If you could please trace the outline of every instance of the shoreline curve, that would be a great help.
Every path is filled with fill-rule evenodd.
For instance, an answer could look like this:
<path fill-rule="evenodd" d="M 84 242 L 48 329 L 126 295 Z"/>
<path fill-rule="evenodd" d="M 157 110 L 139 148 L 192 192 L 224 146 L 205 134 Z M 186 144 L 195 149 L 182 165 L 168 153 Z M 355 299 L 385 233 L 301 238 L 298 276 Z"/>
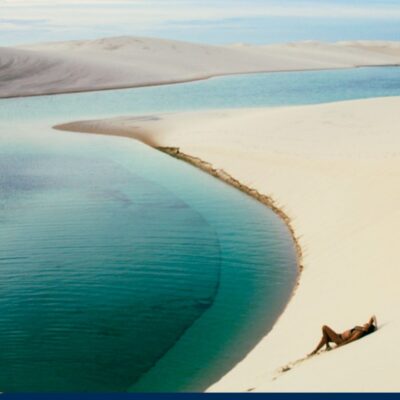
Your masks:
<path fill-rule="evenodd" d="M 107 134 L 136 138 L 154 147 L 162 148 L 173 156 L 185 155 L 214 174 L 218 173 L 240 187 L 242 181 L 251 193 L 253 186 L 260 193 L 270 194 L 276 205 L 284 204 L 284 213 L 289 216 L 302 250 L 302 266 L 301 283 L 270 332 L 253 350 L 226 375 L 207 390 L 224 392 L 265 391 L 398 391 L 399 387 L 396 371 L 400 369 L 400 358 L 394 354 L 390 345 L 400 333 L 400 318 L 392 311 L 400 306 L 398 291 L 399 272 L 396 233 L 400 228 L 400 192 L 397 179 L 400 175 L 399 96 L 343 101 L 313 105 L 270 108 L 219 110 L 165 114 L 157 118 L 121 117 L 72 123 L 55 128 L 70 131 Z M 340 331 L 361 323 L 372 314 L 378 315 L 382 328 L 375 334 L 337 350 L 309 359 L 277 377 L 277 369 L 290 365 L 310 352 L 320 338 L 320 327 L 327 323 Z M 362 366 L 355 373 L 352 362 L 356 357 Z M 301 327 L 301 335 L 293 335 L 294 327 Z"/>
<path fill-rule="evenodd" d="M 215 169 L 212 164 L 199 158 L 180 151 L 180 147 L 162 146 L 158 146 L 143 139 L 143 137 L 134 137 L 124 134 L 100 131 L 91 130 L 89 133 L 81 130 L 72 123 L 61 124 L 51 127 L 56 130 L 71 132 L 97 134 L 109 136 L 114 136 L 127 137 L 131 139 L 137 140 L 152 148 L 191 165 L 216 178 L 253 198 L 274 212 L 285 225 L 287 228 L 291 237 L 296 255 L 296 262 L 297 276 L 290 294 L 281 312 L 274 322 L 269 332 L 267 332 L 265 338 L 273 329 L 278 321 L 284 313 L 287 307 L 294 296 L 299 285 L 303 269 L 303 253 L 299 239 L 296 234 L 290 217 L 276 202 L 272 197 L 264 194 L 253 188 L 242 183 L 222 169 Z M 255 343 L 250 352 L 259 344 Z M 235 369 L 236 363 L 231 370 Z M 239 363 L 247 356 L 245 355 Z M 215 381 L 212 386 L 219 381 Z"/>

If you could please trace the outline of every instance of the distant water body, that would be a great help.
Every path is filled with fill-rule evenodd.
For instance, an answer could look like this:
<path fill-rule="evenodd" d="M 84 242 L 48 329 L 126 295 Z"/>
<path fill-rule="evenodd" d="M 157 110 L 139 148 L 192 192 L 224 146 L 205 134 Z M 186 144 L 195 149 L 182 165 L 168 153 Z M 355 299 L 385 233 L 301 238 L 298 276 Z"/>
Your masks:
<path fill-rule="evenodd" d="M 148 88 L 15 99 L 0 100 L 0 391 L 162 391 L 203 390 L 231 368 L 269 331 L 288 300 L 297 276 L 295 251 L 288 229 L 278 217 L 260 203 L 196 169 L 130 139 L 58 132 L 49 129 L 52 124 L 78 119 L 128 114 L 150 114 L 155 112 L 231 107 L 278 106 L 400 94 L 400 70 L 395 68 L 364 68 L 351 70 L 233 76 L 185 84 Z"/>
<path fill-rule="evenodd" d="M 146 114 L 158 112 L 166 112 L 200 110 L 219 108 L 232 108 L 313 104 L 363 98 L 400 95 L 400 67 L 366 67 L 361 68 L 313 71 L 264 73 L 233 75 L 186 83 L 140 88 L 48 96 L 10 99 L 6 103 L 0 99 L 0 104 L 8 104 L 0 107 L 0 119 L 12 118 L 19 120 L 22 113 L 28 113 L 30 120 L 51 117 L 66 121 L 85 117 L 89 118 L 131 114 Z"/>

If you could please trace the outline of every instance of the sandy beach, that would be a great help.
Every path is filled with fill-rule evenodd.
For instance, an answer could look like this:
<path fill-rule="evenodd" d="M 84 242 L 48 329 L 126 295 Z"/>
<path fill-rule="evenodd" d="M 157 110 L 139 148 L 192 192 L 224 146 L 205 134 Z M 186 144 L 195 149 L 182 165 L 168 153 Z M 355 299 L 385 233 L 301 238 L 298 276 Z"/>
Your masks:
<path fill-rule="evenodd" d="M 233 1 L 159 0 L 0 0 L 0 280 L 3 288 L 0 300 L 0 360 L 0 393 L 255 393 L 400 393 L 400 351 L 396 345 L 400 334 L 400 257 L 397 252 L 400 219 L 400 0 L 237 0 Z"/>
<path fill-rule="evenodd" d="M 238 44 L 222 46 L 199 44 L 178 41 L 139 37 L 117 37 L 93 40 L 59 42 L 12 47 L 0 47 L 0 98 L 86 91 L 156 85 L 204 79 L 215 76 L 240 73 L 348 68 L 363 66 L 400 65 L 400 46 L 399 42 L 381 41 L 361 41 L 330 43 L 311 41 L 294 43 L 267 45 Z"/>
<path fill-rule="evenodd" d="M 302 271 L 299 284 L 285 311 L 269 334 L 231 371 L 207 390 L 217 391 L 399 391 L 400 352 L 395 345 L 400 332 L 400 322 L 398 286 L 399 273 L 397 247 L 397 234 L 400 228 L 400 192 L 398 184 L 400 176 L 400 138 L 398 134 L 400 97 L 339 102 L 319 105 L 272 108 L 208 111 L 204 112 L 160 115 L 156 118 L 123 117 L 106 120 L 76 122 L 57 127 L 66 130 L 119 135 L 135 138 L 155 147 L 176 147 L 181 152 L 210 163 L 210 168 L 224 171 L 242 183 L 273 199 L 278 207 L 288 216 L 302 251 Z M 373 314 L 377 314 L 380 329 L 376 333 L 344 347 L 300 361 L 313 349 L 320 338 L 322 324 L 328 324 L 339 332 L 365 322 Z"/>
<path fill-rule="evenodd" d="M 210 387 L 210 391 L 399 391 L 400 351 L 393 347 L 400 330 L 398 283 L 399 276 L 396 246 L 400 220 L 399 204 L 400 140 L 398 133 L 400 98 L 393 97 L 351 101 L 308 106 L 227 110 L 156 115 L 157 118 L 129 117 L 68 123 L 56 128 L 71 131 L 108 134 L 132 137 L 157 148 L 168 147 L 170 152 L 198 159 L 221 178 L 229 177 L 271 199 L 289 223 L 302 254 L 300 282 L 290 303 L 272 331 L 227 375 Z M 288 71 L 400 64 L 400 44 L 396 42 L 363 41 L 330 43 L 305 42 L 263 46 L 240 44 L 228 46 L 213 46 L 150 38 L 120 37 L 87 41 L 75 41 L 0 48 L 0 98 L 154 85 L 201 79 L 219 75 L 268 71 Z M 301 361 L 315 346 L 321 335 L 321 326 L 326 323 L 339 332 L 365 322 L 373 314 L 377 315 L 380 328 L 377 333 L 343 348 Z"/>

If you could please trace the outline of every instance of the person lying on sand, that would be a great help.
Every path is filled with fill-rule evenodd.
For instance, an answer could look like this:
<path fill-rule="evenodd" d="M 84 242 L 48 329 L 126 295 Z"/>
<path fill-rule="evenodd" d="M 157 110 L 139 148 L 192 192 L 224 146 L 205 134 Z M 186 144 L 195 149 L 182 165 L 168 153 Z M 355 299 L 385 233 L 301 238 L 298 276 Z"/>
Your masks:
<path fill-rule="evenodd" d="M 349 330 L 344 331 L 343 333 L 339 334 L 334 331 L 329 327 L 325 325 L 322 327 L 322 331 L 323 335 L 319 343 L 313 352 L 308 355 L 314 355 L 326 344 L 326 350 L 330 350 L 331 348 L 329 344 L 331 342 L 335 343 L 338 347 L 349 343 L 359 339 L 377 330 L 377 321 L 375 316 L 372 316 L 368 322 L 362 326 L 356 326 Z"/>

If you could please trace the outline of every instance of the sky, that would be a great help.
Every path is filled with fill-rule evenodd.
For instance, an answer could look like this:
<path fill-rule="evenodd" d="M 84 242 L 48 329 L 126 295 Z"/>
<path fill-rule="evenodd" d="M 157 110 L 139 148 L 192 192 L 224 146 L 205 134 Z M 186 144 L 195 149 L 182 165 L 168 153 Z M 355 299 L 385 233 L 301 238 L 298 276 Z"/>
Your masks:
<path fill-rule="evenodd" d="M 400 0 L 203 0 L 0 0 L 0 46 L 16 45 L 26 43 L 132 35 L 133 36 L 147 36 L 216 44 L 222 44 L 242 42 L 258 44 L 310 40 L 334 41 L 343 40 L 400 40 Z"/>

